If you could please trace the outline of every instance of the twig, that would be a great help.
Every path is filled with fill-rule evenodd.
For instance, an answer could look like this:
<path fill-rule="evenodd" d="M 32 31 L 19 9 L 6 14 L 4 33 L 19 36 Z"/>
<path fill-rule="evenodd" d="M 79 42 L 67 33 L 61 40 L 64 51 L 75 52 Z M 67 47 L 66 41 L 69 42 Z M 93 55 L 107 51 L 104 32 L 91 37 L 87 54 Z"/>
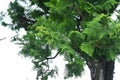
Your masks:
<path fill-rule="evenodd" d="M 6 37 L 5 37 L 1 39 L 0 40 L 0 41 L 6 39 Z"/>
<path fill-rule="evenodd" d="M 58 51 L 54 57 L 48 57 L 45 59 L 49 60 L 47 59 L 53 59 L 57 57 L 60 52 Z"/>

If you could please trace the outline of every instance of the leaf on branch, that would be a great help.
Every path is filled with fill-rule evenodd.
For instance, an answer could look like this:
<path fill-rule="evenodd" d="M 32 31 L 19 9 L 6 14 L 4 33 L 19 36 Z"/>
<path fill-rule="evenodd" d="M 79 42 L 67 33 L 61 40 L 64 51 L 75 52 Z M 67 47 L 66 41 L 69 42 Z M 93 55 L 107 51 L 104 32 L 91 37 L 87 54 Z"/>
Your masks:
<path fill-rule="evenodd" d="M 83 43 L 80 47 L 81 51 L 85 52 L 88 56 L 92 56 L 94 51 L 94 47 L 89 43 Z"/>

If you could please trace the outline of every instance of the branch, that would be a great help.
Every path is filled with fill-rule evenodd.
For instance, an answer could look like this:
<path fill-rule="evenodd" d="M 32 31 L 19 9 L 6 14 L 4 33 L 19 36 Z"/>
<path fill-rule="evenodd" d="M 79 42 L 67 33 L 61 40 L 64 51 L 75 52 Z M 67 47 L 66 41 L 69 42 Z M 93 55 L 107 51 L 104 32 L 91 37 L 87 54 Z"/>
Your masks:
<path fill-rule="evenodd" d="M 48 61 L 49 59 L 53 59 L 57 57 L 60 52 L 57 52 L 55 56 L 51 57 L 47 57 L 46 55 L 46 58 L 41 60 L 37 61 L 38 63 L 43 61 L 46 60 Z M 31 61 L 34 62 L 34 60 Z"/>
<path fill-rule="evenodd" d="M 53 59 L 57 57 L 60 52 L 58 51 L 54 57 L 48 57 L 45 59 L 49 60 L 47 59 Z"/>
<path fill-rule="evenodd" d="M 6 39 L 6 37 L 5 37 L 1 39 L 0 40 L 0 41 Z"/>

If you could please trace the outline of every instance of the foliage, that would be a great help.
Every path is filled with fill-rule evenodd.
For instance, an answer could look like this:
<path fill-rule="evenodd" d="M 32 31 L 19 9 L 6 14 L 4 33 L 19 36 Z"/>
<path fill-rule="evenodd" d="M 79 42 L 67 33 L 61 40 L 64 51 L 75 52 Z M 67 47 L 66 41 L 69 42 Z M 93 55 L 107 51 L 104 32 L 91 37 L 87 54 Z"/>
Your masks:
<path fill-rule="evenodd" d="M 20 53 L 27 57 L 28 56 L 32 57 L 33 58 L 33 62 L 38 72 L 37 79 L 40 75 L 42 80 L 47 80 L 48 76 L 57 71 L 52 69 L 50 71 L 49 66 L 49 59 L 54 59 L 59 53 L 59 55 L 63 55 L 65 56 L 65 60 L 69 62 L 66 65 L 66 73 L 67 71 L 65 78 L 71 77 L 74 76 L 80 76 L 84 69 L 83 70 L 84 65 L 84 61 L 93 61 L 97 62 L 102 61 L 106 61 L 115 60 L 120 51 L 120 36 L 119 38 L 120 32 L 120 22 L 119 20 L 115 21 L 113 21 L 110 17 L 120 1 L 118 0 L 95 0 L 97 1 L 91 0 L 40 0 L 42 1 L 36 0 L 30 0 L 31 4 L 30 6 L 38 5 L 36 6 L 40 8 L 39 9 L 35 9 L 31 11 L 30 12 L 30 7 L 28 10 L 18 3 L 18 0 L 15 0 L 15 2 L 11 3 L 10 2 L 10 6 L 8 10 L 9 16 L 10 16 L 15 27 L 11 28 L 17 29 L 24 28 L 27 32 L 27 34 L 22 38 L 16 38 L 23 46 L 22 51 L 21 49 Z M 53 57 L 51 57 L 52 53 L 52 49 L 53 50 L 57 49 L 56 55 Z M 77 30 L 81 27 L 82 31 Z M 79 21 L 79 17 L 83 19 Z M 25 0 L 21 1 L 25 2 Z M 75 26 L 77 26 L 77 29 L 76 28 Z M 24 12 L 27 11 L 27 13 Z"/>

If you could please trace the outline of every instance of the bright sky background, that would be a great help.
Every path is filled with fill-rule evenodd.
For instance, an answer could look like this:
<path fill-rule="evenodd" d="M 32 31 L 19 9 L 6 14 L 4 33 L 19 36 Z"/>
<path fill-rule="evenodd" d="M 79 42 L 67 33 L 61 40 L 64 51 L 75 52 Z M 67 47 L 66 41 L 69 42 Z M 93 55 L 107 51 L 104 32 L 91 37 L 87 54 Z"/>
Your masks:
<path fill-rule="evenodd" d="M 14 44 L 15 43 L 11 43 L 10 40 L 13 35 L 15 35 L 15 32 L 12 31 L 8 28 L 6 28 L 0 25 L 0 39 L 4 37 L 6 37 L 6 39 L 1 41 L 0 42 L 0 80 L 35 80 L 36 76 L 36 72 L 32 70 L 33 65 L 30 60 L 30 59 L 22 57 L 23 56 L 18 55 L 18 53 L 20 50 L 19 46 Z M 59 78 L 53 79 L 49 78 L 49 80 L 64 80 L 63 78 L 64 72 L 63 74 L 64 70 L 64 61 L 62 59 L 64 58 L 61 56 L 59 57 L 57 57 L 53 63 L 54 63 L 53 65 L 57 63 L 59 70 L 59 72 L 57 73 L 61 74 L 57 77 Z M 7 8 L 10 1 L 14 1 L 12 0 L 0 0 L 0 10 L 4 10 L 4 12 Z M 69 80 L 90 80 L 90 77 L 88 68 L 86 66 L 86 71 L 85 71 L 83 76 L 82 79 L 79 78 L 77 79 L 78 78 L 74 79 L 76 78 L 68 79 Z M 116 63 L 115 74 L 114 80 L 120 80 L 120 65 L 117 61 Z M 20 34 L 24 34 L 25 33 L 24 30 L 21 30 Z"/>

